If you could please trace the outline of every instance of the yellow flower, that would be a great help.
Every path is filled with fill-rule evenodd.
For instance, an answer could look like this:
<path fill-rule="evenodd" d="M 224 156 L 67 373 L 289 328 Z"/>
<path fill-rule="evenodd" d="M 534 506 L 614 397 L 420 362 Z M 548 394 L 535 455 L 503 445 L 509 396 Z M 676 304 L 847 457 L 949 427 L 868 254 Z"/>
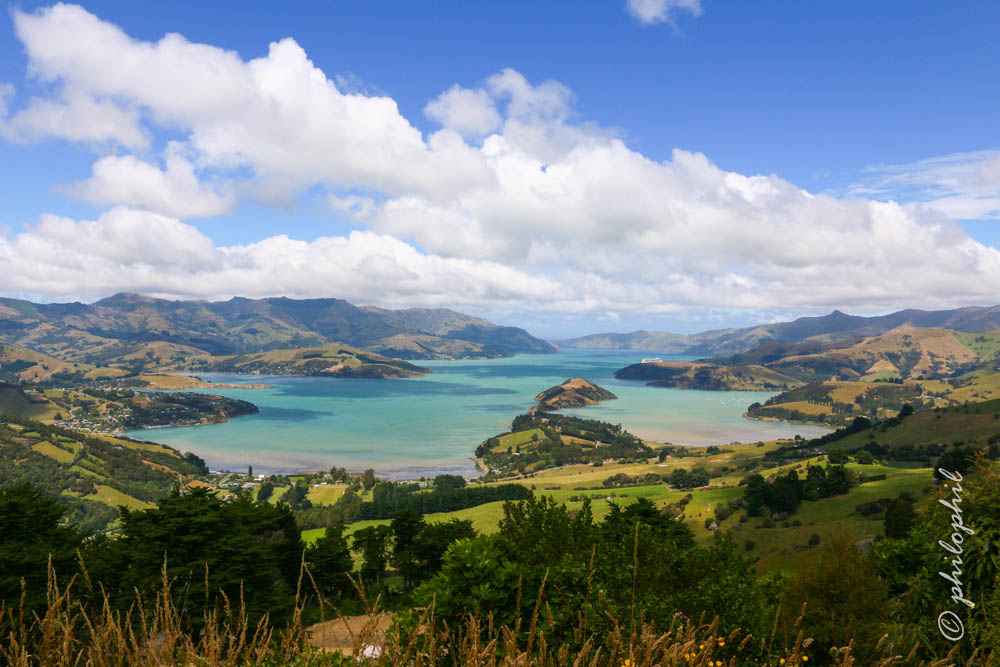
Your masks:
<path fill-rule="evenodd" d="M 781 658 L 780 660 L 780 664 L 785 664 L 785 662 L 786 662 L 784 658 Z"/>
<path fill-rule="evenodd" d="M 809 659 L 809 657 L 805 655 L 803 655 L 802 658 L 803 661 L 808 661 Z"/>
<path fill-rule="evenodd" d="M 704 644 L 700 644 L 699 648 L 704 650 L 705 646 Z"/>
<path fill-rule="evenodd" d="M 723 639 L 719 639 L 718 643 L 720 647 L 725 645 L 725 641 Z"/>
<path fill-rule="evenodd" d="M 631 663 L 630 659 L 626 659 L 624 665 L 627 667 L 628 667 L 632 664 Z"/>

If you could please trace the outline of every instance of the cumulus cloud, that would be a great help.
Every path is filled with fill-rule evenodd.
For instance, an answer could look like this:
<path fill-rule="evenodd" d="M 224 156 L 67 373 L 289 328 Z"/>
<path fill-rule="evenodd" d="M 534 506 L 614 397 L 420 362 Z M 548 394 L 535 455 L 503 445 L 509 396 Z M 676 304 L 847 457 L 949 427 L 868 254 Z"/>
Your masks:
<path fill-rule="evenodd" d="M 348 236 L 322 237 L 308 243 L 279 234 L 252 244 L 218 247 L 195 227 L 169 217 L 135 209 L 114 208 L 92 221 L 79 221 L 57 216 L 43 216 L 36 225 L 17 235 L 0 237 L 0 288 L 7 293 L 56 294 L 90 299 L 123 290 L 182 297 L 224 298 L 233 295 L 318 297 L 334 294 L 359 302 L 375 302 L 401 306 L 414 305 L 441 306 L 456 303 L 456 286 L 462 286 L 458 301 L 466 306 L 487 303 L 510 306 L 533 302 L 546 302 L 560 296 L 557 282 L 492 262 L 440 257 L 423 253 L 399 239 L 371 232 L 355 231 Z"/>
<path fill-rule="evenodd" d="M 132 155 L 103 157 L 94 164 L 91 178 L 68 189 L 72 194 L 96 204 L 122 204 L 155 211 L 167 215 L 179 217 L 202 217 L 218 215 L 229 211 L 234 201 L 233 192 L 221 195 L 202 184 L 197 177 L 193 164 L 175 151 L 168 151 L 165 170 Z"/>
<path fill-rule="evenodd" d="M 492 96 L 483 89 L 469 90 L 456 84 L 426 105 L 424 112 L 427 117 L 440 123 L 443 127 L 452 129 L 461 134 L 474 137 L 484 135 L 498 128 L 502 120 Z"/>
<path fill-rule="evenodd" d="M 701 12 L 700 0 L 627 0 L 626 6 L 627 10 L 636 20 L 645 25 L 656 23 L 672 23 L 672 13 L 686 11 L 697 17 Z"/>
<path fill-rule="evenodd" d="M 8 118 L 39 128 L 38 134 L 77 141 L 111 141 L 127 147 L 166 129 L 180 140 L 167 146 L 160 164 L 138 154 L 103 156 L 74 192 L 91 201 L 115 207 L 92 222 L 43 217 L 34 228 L 0 242 L 0 291 L 65 296 L 101 295 L 121 289 L 184 296 L 332 295 L 380 304 L 602 313 L 676 313 L 698 309 L 754 309 L 763 312 L 835 307 L 874 311 L 907 306 L 938 307 L 995 300 L 1000 287 L 1000 253 L 968 237 L 938 200 L 902 205 L 852 193 L 848 198 L 810 193 L 776 176 L 746 175 L 722 170 L 703 154 L 678 150 L 663 162 L 634 151 L 614 131 L 585 123 L 574 112 L 572 91 L 557 81 L 532 82 L 514 69 L 502 70 L 473 88 L 454 86 L 431 101 L 424 112 L 443 127 L 425 136 L 401 115 L 392 98 L 337 87 L 291 38 L 272 43 L 265 57 L 244 61 L 238 54 L 170 35 L 156 42 L 139 41 L 76 6 L 58 5 L 29 14 L 13 12 L 34 75 L 51 84 L 52 97 L 32 100 Z M 342 237 L 322 237 L 310 242 L 277 236 L 244 245 L 217 247 L 195 227 L 179 220 L 226 211 L 240 195 L 281 203 L 316 186 L 332 212 L 364 228 Z M 1000 171 L 996 153 L 975 160 L 889 174 L 887 178 L 942 184 L 965 196 L 974 181 L 976 206 L 986 206 Z M 89 114 L 69 114 L 70 127 L 53 128 L 30 119 L 34 109 L 75 101 L 113 105 L 112 128 L 98 132 Z M 660 2 L 643 10 L 651 17 L 684 5 Z"/>

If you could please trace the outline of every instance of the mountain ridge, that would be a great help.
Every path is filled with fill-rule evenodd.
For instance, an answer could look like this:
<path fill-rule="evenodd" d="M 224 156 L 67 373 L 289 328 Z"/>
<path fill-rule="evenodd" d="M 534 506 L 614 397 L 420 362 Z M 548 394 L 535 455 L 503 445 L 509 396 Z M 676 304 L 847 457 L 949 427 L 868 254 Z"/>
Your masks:
<path fill-rule="evenodd" d="M 588 349 L 619 349 L 705 356 L 727 356 L 742 353 L 768 342 L 793 343 L 808 341 L 834 342 L 848 339 L 881 335 L 899 327 L 941 328 L 970 333 L 983 333 L 1000 330 L 1000 305 L 987 307 L 974 306 L 938 311 L 907 309 L 885 315 L 869 317 L 850 315 L 836 309 L 827 315 L 799 317 L 794 320 L 746 327 L 710 330 L 694 334 L 679 334 L 668 332 L 640 330 L 628 333 L 600 333 L 574 338 L 553 339 L 549 341 L 559 347 L 572 347 Z"/>
<path fill-rule="evenodd" d="M 151 342 L 201 350 L 212 355 L 248 354 L 270 350 L 342 344 L 354 346 L 387 356 L 412 359 L 493 358 L 522 353 L 540 353 L 556 351 L 550 344 L 534 337 L 522 329 L 497 325 L 487 320 L 444 309 L 410 309 L 397 311 L 367 306 L 359 307 L 338 298 L 294 299 L 283 297 L 256 299 L 234 297 L 226 301 L 169 300 L 133 293 L 119 293 L 92 303 L 37 304 L 21 299 L 0 298 L 0 343 L 22 346 L 66 361 L 99 363 L 134 353 Z"/>

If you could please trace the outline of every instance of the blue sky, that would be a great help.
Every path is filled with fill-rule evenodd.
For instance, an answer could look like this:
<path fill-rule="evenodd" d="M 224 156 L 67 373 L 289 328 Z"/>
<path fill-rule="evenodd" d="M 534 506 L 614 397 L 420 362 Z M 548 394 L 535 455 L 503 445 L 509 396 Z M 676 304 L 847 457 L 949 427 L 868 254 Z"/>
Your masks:
<path fill-rule="evenodd" d="M 721 2 L 688 0 L 661 2 L 663 20 L 644 21 L 638 5 L 656 8 L 654 0 L 628 8 L 625 2 L 481 3 L 247 3 L 236 11 L 227 3 L 88 3 L 66 20 L 79 22 L 66 49 L 45 3 L 19 3 L 0 27 L 0 82 L 11 84 L 0 143 L 7 254 L 72 245 L 66 266 L 46 267 L 40 258 L 23 257 L 0 282 L 3 294 L 48 300 L 95 299 L 125 286 L 177 297 L 263 296 L 271 289 L 298 296 L 330 295 L 395 307 L 411 304 L 449 306 L 528 326 L 549 335 L 642 327 L 691 330 L 841 309 L 871 313 L 900 308 L 989 304 L 999 282 L 1000 125 L 997 121 L 1000 5 L 988 2 Z M 74 70 L 72 48 L 103 53 L 108 82 L 131 56 L 100 41 L 101 25 L 115 27 L 135 44 L 154 45 L 168 32 L 247 61 L 269 58 L 269 45 L 288 36 L 339 93 L 394 100 L 397 110 L 388 139 L 369 127 L 371 141 L 333 170 L 267 162 L 274 147 L 249 147 L 254 157 L 227 162 L 240 147 L 206 148 L 202 138 L 226 122 L 142 91 L 142 82 L 107 88 L 100 72 Z M 400 121 L 428 145 L 442 126 L 457 131 L 478 160 L 493 133 L 518 150 L 524 170 L 567 167 L 560 177 L 558 211 L 600 211 L 590 220 L 549 225 L 536 200 L 497 215 L 497 204 L 525 190 L 501 188 L 490 197 L 464 167 L 431 182 L 407 180 L 421 170 L 447 171 L 465 157 L 404 164 L 366 163 L 365 157 L 400 139 Z M 191 192 L 122 195 L 114 181 L 136 163 L 120 164 L 100 182 L 82 186 L 99 160 L 127 156 L 164 170 L 170 155 L 182 156 L 206 196 L 204 207 L 173 205 Z M 72 132 L 21 114 L 36 100 L 68 100 L 69 91 L 138 115 L 144 142 L 117 131 L 93 139 L 106 114 L 59 116 Z M 453 128 L 426 111 L 427 104 L 456 84 L 501 119 L 481 131 L 450 115 Z M 305 261 L 288 259 L 294 251 L 324 258 L 369 252 L 365 260 L 285 283 L 273 279 Z M 884 249 L 848 271 L 858 278 L 845 280 L 823 264 L 824 244 Z M 281 235 L 301 244 L 341 238 L 329 248 L 244 250 L 239 266 L 260 268 L 257 278 L 235 269 L 225 247 L 247 247 Z M 600 176 L 593 170 L 608 157 L 576 160 L 580 152 L 614 139 L 628 152 L 621 167 Z M 877 266 L 907 254 L 925 266 L 929 286 Z M 766 203 L 746 193 L 760 186 L 727 184 L 725 176 L 774 178 L 779 194 Z M 290 132 L 285 115 L 237 123 L 241 132 Z M 658 196 L 616 222 L 614 202 L 632 200 L 629 189 Z M 802 245 L 795 256 L 766 256 L 769 239 L 780 245 L 791 235 Z M 686 191 L 711 191 L 721 182 L 748 201 L 733 205 L 733 193 L 684 200 Z M 151 244 L 190 255 L 184 262 L 142 255 Z M 885 243 L 895 225 L 917 245 Z M 732 221 L 734 239 L 760 229 L 731 248 L 721 218 Z M 327 137 L 315 150 L 337 153 L 340 139 Z M 213 66 L 194 55 L 183 62 L 197 72 Z M 377 236 L 389 250 L 351 236 L 352 232 Z M 118 251 L 84 250 L 101 238 Z M 532 131 L 545 134 L 547 144 L 523 143 Z M 858 204 L 892 200 L 899 211 Z M 360 210 L 326 206 L 329 195 Z M 663 173 L 646 173 L 645 161 L 663 166 Z M 812 205 L 815 194 L 830 197 L 829 206 Z M 34 27 L 16 29 L 18 15 Z"/>

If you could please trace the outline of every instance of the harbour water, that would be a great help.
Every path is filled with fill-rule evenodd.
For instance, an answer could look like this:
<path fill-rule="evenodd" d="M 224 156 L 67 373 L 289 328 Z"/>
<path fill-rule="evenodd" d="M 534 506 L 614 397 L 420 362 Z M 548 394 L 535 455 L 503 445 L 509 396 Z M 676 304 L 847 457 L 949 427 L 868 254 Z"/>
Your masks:
<path fill-rule="evenodd" d="M 132 437 L 159 442 L 200 455 L 214 469 L 244 470 L 251 464 L 256 472 L 287 472 L 343 466 L 353 471 L 373 467 L 381 474 L 399 476 L 474 471 L 471 455 L 482 440 L 508 428 L 513 417 L 529 410 L 538 392 L 577 375 L 615 392 L 619 399 L 565 412 L 620 424 L 645 439 L 678 444 L 720 444 L 822 434 L 826 429 L 806 425 L 748 420 L 742 416 L 747 406 L 772 395 L 764 392 L 717 392 L 646 387 L 643 383 L 615 380 L 613 372 L 648 355 L 629 351 L 569 350 L 555 354 L 519 356 L 495 360 L 430 361 L 414 362 L 436 371 L 422 378 L 372 380 L 203 374 L 202 379 L 230 383 L 268 383 L 273 389 L 211 389 L 197 390 L 248 400 L 260 407 L 260 414 L 239 417 L 221 425 L 130 431 Z"/>

